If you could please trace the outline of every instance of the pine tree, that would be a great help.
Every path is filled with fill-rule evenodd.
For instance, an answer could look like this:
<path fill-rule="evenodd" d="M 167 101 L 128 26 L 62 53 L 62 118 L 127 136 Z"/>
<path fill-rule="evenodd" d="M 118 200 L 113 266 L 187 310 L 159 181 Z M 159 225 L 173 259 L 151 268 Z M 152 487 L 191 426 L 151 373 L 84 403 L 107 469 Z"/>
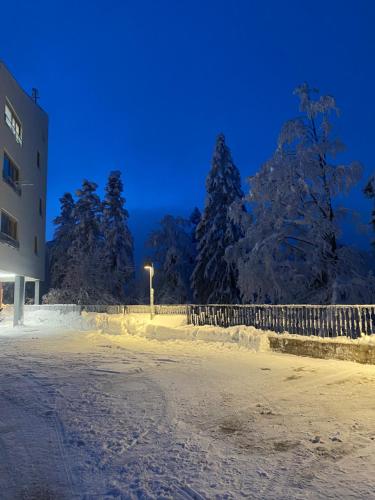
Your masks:
<path fill-rule="evenodd" d="M 235 244 L 242 235 L 241 228 L 231 217 L 231 210 L 234 204 L 242 204 L 243 195 L 239 171 L 232 161 L 230 150 L 226 145 L 224 135 L 220 134 L 217 138 L 210 171 L 206 181 L 206 188 L 207 194 L 205 208 L 196 230 L 197 248 L 198 252 L 196 263 L 191 282 L 195 300 L 200 303 L 235 303 L 239 301 L 239 292 L 237 286 L 237 269 L 235 261 L 228 262 L 225 257 L 226 252 Z"/>
<path fill-rule="evenodd" d="M 374 205 L 373 206 L 371 223 L 373 228 L 374 233 L 375 231 L 375 175 L 373 175 L 369 180 L 364 189 L 364 192 L 365 196 L 373 200 Z M 375 239 L 372 240 L 372 244 L 375 248 Z"/>
<path fill-rule="evenodd" d="M 129 216 L 128 211 L 124 208 L 125 200 L 122 196 L 123 188 L 123 184 L 121 180 L 121 172 L 117 171 L 112 171 L 109 176 L 107 185 L 105 189 L 106 193 L 103 203 L 103 215 L 101 228 L 103 236 L 103 263 L 106 275 L 107 275 L 108 291 L 120 302 L 124 300 L 125 285 L 129 285 L 134 276 L 133 240 L 127 222 Z"/>
<path fill-rule="evenodd" d="M 69 249 L 71 244 L 72 236 L 75 228 L 76 220 L 74 213 L 75 204 L 72 195 L 69 193 L 65 193 L 60 199 L 60 215 L 53 220 L 53 223 L 56 227 L 53 240 L 49 248 L 49 279 L 50 285 L 54 288 L 60 288 L 64 280 L 65 275 L 69 265 Z"/>
<path fill-rule="evenodd" d="M 236 248 L 240 271 L 239 284 L 244 300 L 248 301 L 282 303 L 322 303 L 327 304 L 352 300 L 359 300 L 367 294 L 368 284 L 365 269 L 365 260 L 358 252 L 339 243 L 340 223 L 347 210 L 337 204 L 337 195 L 348 191 L 360 178 L 361 166 L 356 162 L 346 165 L 334 163 L 334 158 L 344 147 L 332 134 L 331 115 L 337 111 L 335 100 L 329 96 L 313 98 L 314 92 L 305 84 L 296 89 L 300 102 L 301 116 L 288 122 L 283 126 L 275 153 L 250 180 L 249 200 L 252 206 L 254 221 L 247 229 L 245 238 L 240 241 Z"/>
<path fill-rule="evenodd" d="M 192 237 L 192 225 L 190 221 L 180 217 L 174 217 L 170 215 L 166 215 L 160 222 L 160 228 L 152 233 L 149 238 L 147 244 L 152 250 L 152 259 L 156 268 L 154 285 L 157 300 L 159 303 L 170 304 L 174 303 L 183 304 L 191 301 L 190 283 L 190 279 L 194 264 L 195 250 L 195 246 Z"/>

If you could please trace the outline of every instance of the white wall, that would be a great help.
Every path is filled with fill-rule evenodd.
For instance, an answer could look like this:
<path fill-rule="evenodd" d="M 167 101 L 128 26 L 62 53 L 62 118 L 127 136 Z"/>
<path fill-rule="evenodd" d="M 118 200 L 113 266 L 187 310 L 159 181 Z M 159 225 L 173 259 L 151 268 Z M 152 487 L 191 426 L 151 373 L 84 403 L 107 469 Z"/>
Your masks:
<path fill-rule="evenodd" d="M 48 118 L 46 114 L 20 87 L 4 65 L 0 61 L 0 208 L 11 214 L 18 222 L 18 230 L 19 250 L 0 242 L 0 271 L 5 271 L 36 279 L 44 280 L 45 254 L 46 194 L 48 139 Z M 4 149 L 20 169 L 20 179 L 24 184 L 20 197 L 3 179 L 3 167 Z M 15 136 L 5 122 L 4 113 L 7 98 L 10 102 L 22 124 L 23 134 L 22 146 L 16 142 Z M 38 239 L 38 255 L 34 255 L 34 239 L 36 235 Z M 42 197 L 43 211 L 43 217 L 39 213 L 39 201 Z M 37 165 L 37 151 L 40 151 L 40 169 Z"/>

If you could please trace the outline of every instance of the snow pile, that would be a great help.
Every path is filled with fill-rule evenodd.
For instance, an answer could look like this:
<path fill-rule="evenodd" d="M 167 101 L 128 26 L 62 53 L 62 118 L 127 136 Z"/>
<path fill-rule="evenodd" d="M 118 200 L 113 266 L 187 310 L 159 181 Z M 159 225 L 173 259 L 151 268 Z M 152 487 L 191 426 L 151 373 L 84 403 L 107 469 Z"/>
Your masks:
<path fill-rule="evenodd" d="M 153 320 L 146 314 L 115 315 L 83 313 L 91 325 L 95 324 L 95 327 L 105 333 L 114 334 L 126 334 L 164 341 L 169 340 L 181 340 L 214 342 L 238 345 L 257 352 L 269 350 L 269 343 L 267 333 L 248 326 L 237 326 L 228 328 L 224 328 L 213 326 L 195 326 L 186 324 L 186 316 L 182 315 L 165 315 L 155 316 Z"/>
<path fill-rule="evenodd" d="M 21 332 L 29 327 L 37 327 L 48 330 L 77 330 L 84 331 L 93 330 L 111 335 L 132 335 L 161 341 L 174 340 L 213 342 L 240 346 L 257 352 L 269 350 L 269 338 L 295 339 L 302 342 L 313 341 L 319 343 L 330 343 L 360 345 L 375 345 L 375 335 L 364 335 L 358 339 L 352 339 L 345 337 L 326 337 L 293 335 L 286 332 L 280 334 L 267 330 L 260 330 L 254 327 L 241 325 L 225 328 L 217 326 L 203 326 L 187 325 L 186 315 L 157 315 L 151 320 L 149 314 L 113 314 L 80 312 L 79 308 L 59 306 L 43 306 L 39 307 L 25 307 L 24 326 L 17 327 L 16 331 Z M 13 306 L 6 306 L 0 314 L 0 332 L 4 335 L 6 330 L 13 330 Z"/>
<path fill-rule="evenodd" d="M 60 309 L 56 307 L 50 308 L 44 306 L 42 307 L 30 308 L 26 307 L 24 313 L 24 325 L 17 327 L 17 331 L 21 331 L 25 328 L 30 327 L 48 328 L 50 330 L 69 330 L 73 329 L 77 330 L 85 330 L 89 329 L 91 325 L 80 315 L 79 309 L 74 310 L 74 308 L 65 308 L 63 307 Z M 13 306 L 6 306 L 0 315 L 0 331 L 3 332 L 13 327 Z"/>
<path fill-rule="evenodd" d="M 243 325 L 225 328 L 214 326 L 202 326 L 186 325 L 186 315 L 156 315 L 152 321 L 148 314 L 111 315 L 105 314 L 94 314 L 90 313 L 85 315 L 92 327 L 106 333 L 118 335 L 127 334 L 163 341 L 170 340 L 201 341 L 237 345 L 257 352 L 269 350 L 269 338 L 273 337 L 298 340 L 302 342 L 313 341 L 319 343 L 330 343 L 360 345 L 375 345 L 375 335 L 364 335 L 358 339 L 353 339 L 345 337 L 332 337 L 306 336 L 291 334 L 287 332 L 277 333 L 267 330 L 261 330 L 251 326 Z"/>

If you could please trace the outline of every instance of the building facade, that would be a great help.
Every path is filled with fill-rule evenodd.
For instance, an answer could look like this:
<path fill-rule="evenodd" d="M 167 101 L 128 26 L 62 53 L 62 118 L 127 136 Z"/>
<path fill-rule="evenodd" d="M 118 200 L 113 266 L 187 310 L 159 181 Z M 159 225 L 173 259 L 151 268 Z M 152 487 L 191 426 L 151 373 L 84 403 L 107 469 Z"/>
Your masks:
<path fill-rule="evenodd" d="M 0 184 L 0 282 L 15 281 L 15 324 L 22 322 L 25 282 L 32 280 L 35 284 L 35 302 L 39 303 L 39 281 L 44 279 L 45 267 L 46 190 L 48 141 L 48 116 L 37 104 L 35 99 L 27 94 L 18 84 L 4 64 L 0 60 L 0 163 L 1 167 Z"/>

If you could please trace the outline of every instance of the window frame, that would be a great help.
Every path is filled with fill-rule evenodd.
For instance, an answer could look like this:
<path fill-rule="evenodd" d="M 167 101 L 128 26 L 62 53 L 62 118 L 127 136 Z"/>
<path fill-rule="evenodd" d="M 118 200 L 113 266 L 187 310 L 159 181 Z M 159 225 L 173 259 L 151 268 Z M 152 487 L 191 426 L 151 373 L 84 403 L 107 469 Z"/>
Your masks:
<path fill-rule="evenodd" d="M 17 114 L 14 109 L 7 96 L 5 100 L 4 115 L 4 119 L 6 124 L 14 136 L 17 143 L 22 147 L 23 141 L 23 129 L 22 122 Z M 8 109 L 9 113 L 6 113 Z"/>
<path fill-rule="evenodd" d="M 13 159 L 4 148 L 3 156 L 2 179 L 19 195 L 21 195 L 22 191 L 20 183 L 20 174 L 21 170 Z M 6 175 L 5 170 L 5 162 L 6 158 L 9 164 L 11 172 L 13 170 L 17 172 L 17 179 L 15 179 L 11 176 Z"/>

